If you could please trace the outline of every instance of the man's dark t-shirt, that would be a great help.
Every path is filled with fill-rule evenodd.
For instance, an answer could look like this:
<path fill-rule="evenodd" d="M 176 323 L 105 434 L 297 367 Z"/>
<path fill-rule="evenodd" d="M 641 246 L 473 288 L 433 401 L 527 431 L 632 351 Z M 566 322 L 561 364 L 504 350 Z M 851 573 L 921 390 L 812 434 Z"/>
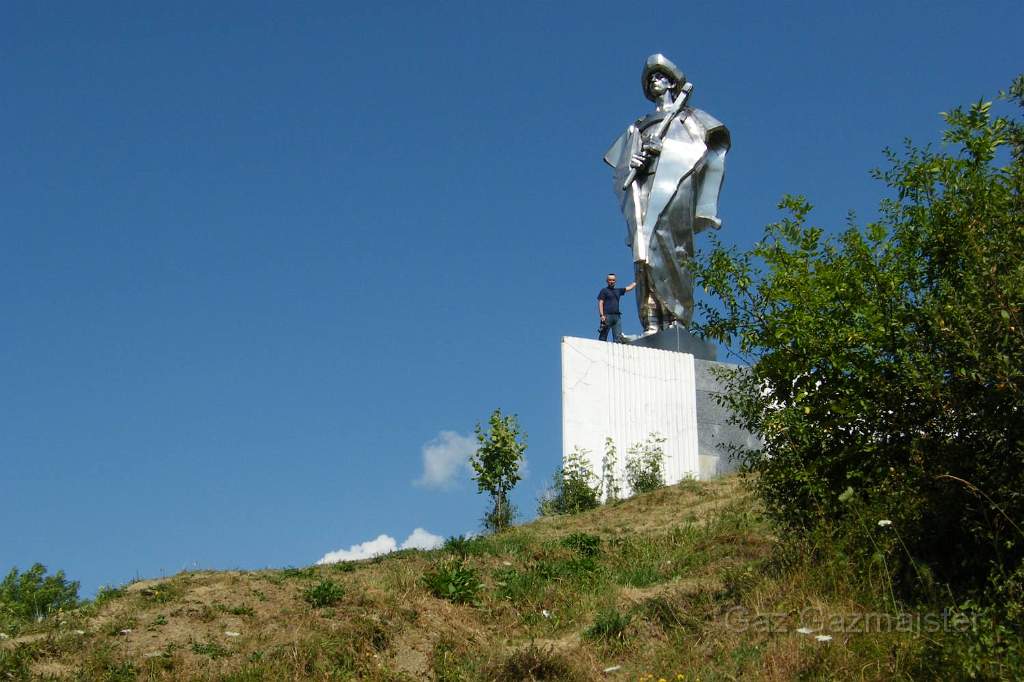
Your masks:
<path fill-rule="evenodd" d="M 626 293 L 626 288 L 604 287 L 598 294 L 598 300 L 604 301 L 604 312 L 606 315 L 611 314 L 620 314 L 619 301 L 620 297 Z"/>

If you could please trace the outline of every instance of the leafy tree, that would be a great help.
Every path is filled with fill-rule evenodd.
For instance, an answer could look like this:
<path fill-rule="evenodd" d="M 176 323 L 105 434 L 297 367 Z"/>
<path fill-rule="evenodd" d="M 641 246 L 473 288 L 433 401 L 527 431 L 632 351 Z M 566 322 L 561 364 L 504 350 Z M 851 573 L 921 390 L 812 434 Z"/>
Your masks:
<path fill-rule="evenodd" d="M 698 332 L 731 346 L 750 367 L 725 374 L 730 391 L 725 399 L 742 425 L 762 435 L 763 447 L 738 452 L 774 516 L 788 526 L 805 528 L 842 519 L 848 508 L 838 498 L 848 488 L 897 528 L 910 556 L 953 586 L 982 588 L 990 571 L 1008 576 L 1024 557 L 1024 171 L 1024 136 L 1019 110 L 996 117 L 989 101 L 943 113 L 946 125 L 942 150 L 908 144 L 901 155 L 886 150 L 890 168 L 873 174 L 891 189 L 891 197 L 882 201 L 879 221 L 860 227 L 853 224 L 833 239 L 807 221 L 811 206 L 801 197 L 786 197 L 780 205 L 789 215 L 766 228 L 763 239 L 748 253 L 716 243 L 693 266 L 699 282 L 721 305 L 703 305 Z M 1007 98 L 1024 108 L 1024 77 L 1017 77 Z"/>
<path fill-rule="evenodd" d="M 20 572 L 16 567 L 11 569 L 0 584 L 0 627 L 13 629 L 19 625 L 42 618 L 57 610 L 73 608 L 78 605 L 78 594 L 79 582 L 68 582 L 63 571 L 58 571 L 52 575 L 46 575 L 47 570 L 44 565 L 37 563 L 25 572 Z"/>
<path fill-rule="evenodd" d="M 490 415 L 489 429 L 484 430 L 478 422 L 475 431 L 479 447 L 470 460 L 479 492 L 486 492 L 491 496 L 493 507 L 484 517 L 484 524 L 487 529 L 497 532 L 508 528 L 515 515 L 514 509 L 508 500 L 508 494 L 521 478 L 520 469 L 526 447 L 526 435 L 520 433 L 520 427 L 516 415 L 503 416 L 499 408 Z"/>

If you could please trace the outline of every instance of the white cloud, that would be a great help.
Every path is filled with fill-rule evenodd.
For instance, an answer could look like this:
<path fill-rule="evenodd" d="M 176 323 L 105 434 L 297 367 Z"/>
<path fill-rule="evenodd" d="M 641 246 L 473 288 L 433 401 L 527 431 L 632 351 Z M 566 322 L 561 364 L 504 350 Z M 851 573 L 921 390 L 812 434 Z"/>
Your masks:
<path fill-rule="evenodd" d="M 441 536 L 436 535 L 422 528 L 416 528 L 401 545 L 401 549 L 409 549 L 432 550 L 441 547 L 444 543 L 445 539 Z"/>
<path fill-rule="evenodd" d="M 390 553 L 398 549 L 412 549 L 429 550 L 438 548 L 443 545 L 445 539 L 422 528 L 417 527 L 399 546 L 394 538 L 386 534 L 382 534 L 372 540 L 353 545 L 348 550 L 342 549 L 329 552 L 316 562 L 319 565 L 367 559 Z"/>
<path fill-rule="evenodd" d="M 422 446 L 423 474 L 414 484 L 427 488 L 448 489 L 464 474 L 470 470 L 469 457 L 478 449 L 475 437 L 462 435 L 453 431 L 441 431 L 436 438 Z"/>
<path fill-rule="evenodd" d="M 398 547 L 394 538 L 385 534 L 381 534 L 375 539 L 351 546 L 348 550 L 341 549 L 325 554 L 316 564 L 325 564 L 366 559 L 392 552 Z"/>

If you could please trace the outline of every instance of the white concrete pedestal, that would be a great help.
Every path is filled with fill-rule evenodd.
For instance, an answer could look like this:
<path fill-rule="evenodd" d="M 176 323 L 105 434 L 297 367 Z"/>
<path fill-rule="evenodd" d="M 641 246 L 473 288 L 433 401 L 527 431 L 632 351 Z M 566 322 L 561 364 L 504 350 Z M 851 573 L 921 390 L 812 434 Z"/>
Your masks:
<path fill-rule="evenodd" d="M 587 460 L 596 475 L 601 476 L 606 437 L 612 438 L 618 449 L 619 471 L 615 472 L 618 480 L 625 483 L 624 466 L 628 449 L 654 433 L 664 436 L 666 483 L 673 484 L 687 477 L 706 479 L 732 470 L 725 448 L 727 443 L 757 444 L 750 434 L 728 424 L 728 413 L 714 402 L 713 394 L 721 390 L 711 370 L 722 363 L 695 359 L 691 354 L 573 337 L 562 337 L 562 356 L 563 458 L 577 448 L 588 451 Z"/>

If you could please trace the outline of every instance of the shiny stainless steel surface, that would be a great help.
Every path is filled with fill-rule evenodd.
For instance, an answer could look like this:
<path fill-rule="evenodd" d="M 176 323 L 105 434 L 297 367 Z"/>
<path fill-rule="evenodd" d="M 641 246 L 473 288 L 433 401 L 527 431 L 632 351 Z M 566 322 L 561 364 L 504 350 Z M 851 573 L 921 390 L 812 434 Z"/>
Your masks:
<path fill-rule="evenodd" d="M 643 95 L 656 103 L 656 109 L 630 125 L 605 154 L 604 159 L 613 169 L 614 186 L 627 226 L 627 245 L 632 248 L 637 287 L 638 314 L 647 334 L 677 324 L 690 325 L 693 306 L 693 283 L 685 262 L 693 256 L 693 234 L 709 227 L 719 227 L 718 198 L 724 175 L 725 156 L 730 146 L 729 132 L 722 123 L 704 111 L 686 106 L 692 85 L 686 82 L 683 72 L 663 55 L 655 54 L 646 60 L 642 73 Z"/>

